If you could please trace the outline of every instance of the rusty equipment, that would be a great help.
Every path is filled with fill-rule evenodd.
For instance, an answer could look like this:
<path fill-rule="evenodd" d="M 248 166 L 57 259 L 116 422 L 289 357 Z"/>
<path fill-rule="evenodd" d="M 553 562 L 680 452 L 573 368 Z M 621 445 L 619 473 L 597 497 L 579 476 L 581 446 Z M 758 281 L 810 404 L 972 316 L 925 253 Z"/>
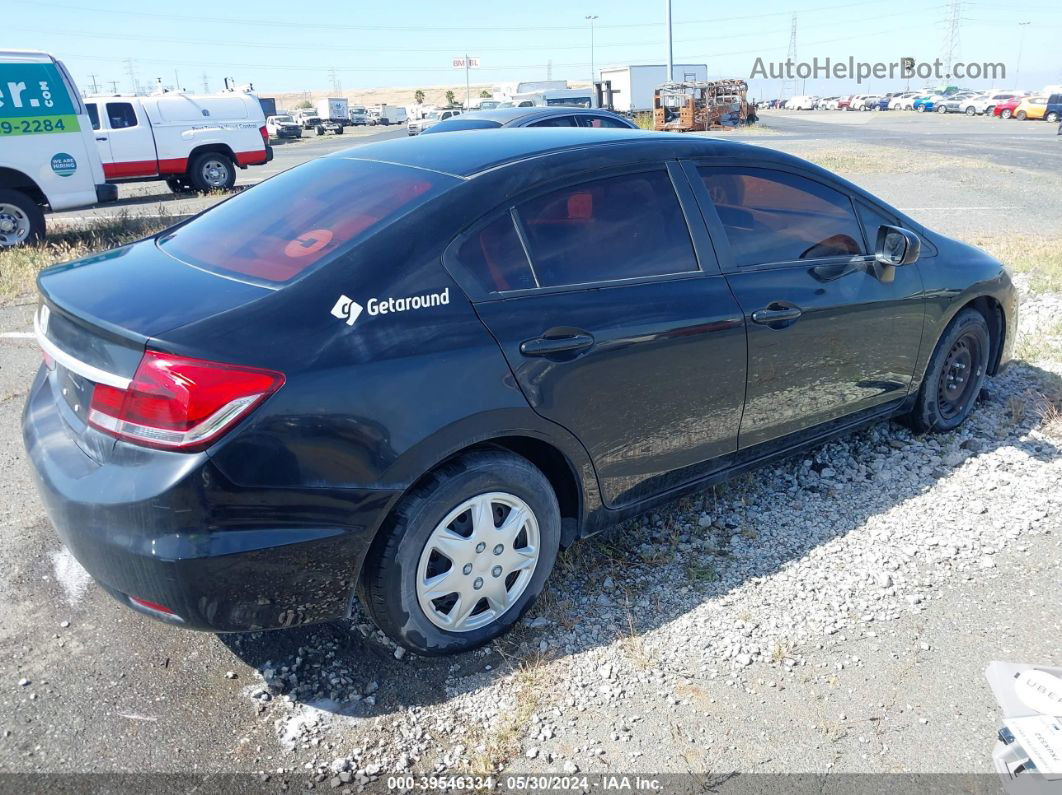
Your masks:
<path fill-rule="evenodd" d="M 676 131 L 680 132 L 728 129 L 755 121 L 755 114 L 747 102 L 747 84 L 744 80 L 733 79 L 714 81 L 686 81 L 665 83 L 654 91 L 654 129 L 658 131 Z"/>

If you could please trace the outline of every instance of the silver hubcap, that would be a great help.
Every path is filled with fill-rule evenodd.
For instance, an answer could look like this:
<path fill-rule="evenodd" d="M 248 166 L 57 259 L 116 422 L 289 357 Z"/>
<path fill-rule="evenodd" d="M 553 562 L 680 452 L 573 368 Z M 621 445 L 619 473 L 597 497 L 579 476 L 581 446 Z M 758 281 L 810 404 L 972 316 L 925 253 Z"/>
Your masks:
<path fill-rule="evenodd" d="M 218 160 L 213 159 L 207 161 L 203 164 L 202 171 L 203 177 L 205 182 L 212 187 L 223 187 L 227 181 L 228 171 L 226 164 Z"/>
<path fill-rule="evenodd" d="M 453 632 L 466 632 L 481 628 L 498 619 L 520 598 L 533 576 L 539 557 L 540 545 L 537 519 L 528 504 L 513 494 L 493 492 L 474 497 L 457 506 L 438 524 L 429 537 L 420 556 L 416 581 L 418 602 L 423 612 L 434 625 Z"/>
<path fill-rule="evenodd" d="M 22 209 L 15 205 L 6 203 L 0 203 L 0 246 L 12 246 L 23 242 L 29 237 L 31 226 L 29 217 Z"/>

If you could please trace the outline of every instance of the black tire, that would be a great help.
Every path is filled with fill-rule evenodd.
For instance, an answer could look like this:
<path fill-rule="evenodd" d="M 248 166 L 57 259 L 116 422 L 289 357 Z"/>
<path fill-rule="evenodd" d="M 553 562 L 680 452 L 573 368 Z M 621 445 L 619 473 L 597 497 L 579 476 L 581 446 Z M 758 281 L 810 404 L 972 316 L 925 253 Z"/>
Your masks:
<path fill-rule="evenodd" d="M 1059 114 L 1053 111 L 1046 114 L 1045 120 L 1050 123 L 1054 123 L 1059 121 Z"/>
<path fill-rule="evenodd" d="M 965 114 L 968 116 L 975 116 L 977 112 L 975 106 L 968 106 L 965 110 Z"/>
<path fill-rule="evenodd" d="M 218 152 L 204 152 L 194 158 L 188 172 L 188 179 L 193 189 L 199 192 L 208 192 L 214 190 L 228 190 L 233 187 L 236 177 L 236 169 L 232 160 L 228 155 Z"/>
<path fill-rule="evenodd" d="M 340 135 L 344 133 L 344 128 L 341 126 L 335 130 L 335 135 Z"/>
<path fill-rule="evenodd" d="M 969 416 L 976 402 L 986 375 L 991 348 L 991 338 L 987 322 L 979 311 L 969 308 L 961 311 L 950 323 L 941 337 L 931 358 L 915 406 L 905 419 L 913 429 L 920 432 L 943 432 L 955 429 Z"/>
<path fill-rule="evenodd" d="M 324 128 L 320 126 L 318 126 L 314 129 L 316 130 L 316 135 L 319 136 L 323 136 L 325 133 Z"/>
<path fill-rule="evenodd" d="M 947 113 L 947 107 L 943 105 L 940 105 L 937 109 L 937 113 L 943 114 Z"/>
<path fill-rule="evenodd" d="M 1016 117 L 1018 121 L 1023 121 L 1027 119 L 1027 115 L 1026 111 L 1022 110 L 1016 113 Z"/>
<path fill-rule="evenodd" d="M 519 620 L 538 596 L 554 565 L 560 541 L 561 521 L 556 495 L 544 475 L 528 461 L 511 453 L 488 451 L 468 454 L 435 470 L 418 487 L 403 498 L 391 522 L 382 529 L 368 554 L 358 592 L 370 617 L 385 634 L 400 645 L 420 655 L 440 655 L 463 652 L 482 646 L 510 629 Z M 540 551 L 536 567 L 519 598 L 493 621 L 476 629 L 456 633 L 436 626 L 421 607 L 417 595 L 418 566 L 427 542 L 438 525 L 467 499 L 491 492 L 505 492 L 524 500 L 538 522 Z"/>
<path fill-rule="evenodd" d="M 175 194 L 181 194 L 191 192 L 192 188 L 190 183 L 186 177 L 170 177 L 166 179 L 166 183 L 169 189 Z"/>
<path fill-rule="evenodd" d="M 11 189 L 0 189 L 0 211 L 6 205 L 9 210 L 0 218 L 3 228 L 0 232 L 0 249 L 20 245 L 37 243 L 45 237 L 45 225 L 43 208 L 25 193 Z"/>

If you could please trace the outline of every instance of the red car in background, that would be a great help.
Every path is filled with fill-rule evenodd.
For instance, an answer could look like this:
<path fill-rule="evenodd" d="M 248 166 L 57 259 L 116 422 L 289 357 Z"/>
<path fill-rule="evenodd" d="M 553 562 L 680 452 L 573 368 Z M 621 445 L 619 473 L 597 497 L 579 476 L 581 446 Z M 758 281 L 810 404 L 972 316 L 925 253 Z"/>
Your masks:
<path fill-rule="evenodd" d="M 1019 96 L 999 103 L 994 107 L 992 112 L 993 116 L 1008 119 L 1013 116 L 1017 107 L 1025 97 Z"/>
<path fill-rule="evenodd" d="M 853 96 L 852 95 L 839 98 L 837 102 L 837 110 L 849 110 L 852 102 Z"/>

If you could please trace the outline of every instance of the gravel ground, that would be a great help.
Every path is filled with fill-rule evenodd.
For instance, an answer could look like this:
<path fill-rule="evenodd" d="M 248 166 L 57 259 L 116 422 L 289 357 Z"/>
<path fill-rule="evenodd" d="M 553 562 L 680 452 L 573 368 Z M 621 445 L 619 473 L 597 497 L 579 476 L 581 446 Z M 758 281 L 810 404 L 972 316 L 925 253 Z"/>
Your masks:
<path fill-rule="evenodd" d="M 57 543 L 30 485 L 17 428 L 18 412 L 38 356 L 28 339 L 0 338 L 0 523 L 9 540 L 0 551 L 0 706 L 0 771 L 87 771 L 254 772 L 276 785 L 315 783 L 331 789 L 379 789 L 393 773 L 542 772 L 920 772 L 987 773 L 999 715 L 981 672 L 992 658 L 1051 663 L 1062 659 L 1060 507 L 1062 474 L 1062 340 L 1043 340 L 1062 316 L 1062 294 L 1032 294 L 1021 278 L 1023 339 L 1038 340 L 1034 361 L 1017 363 L 988 383 L 977 413 L 956 433 L 919 437 L 895 423 L 882 423 L 623 524 L 564 553 L 541 602 L 516 631 L 484 650 L 455 658 L 422 660 L 390 645 L 363 618 L 280 633 L 215 636 L 183 632 L 156 624 L 109 601 Z M 901 206 L 1031 206 L 1030 212 L 1059 217 L 1059 199 L 1003 179 L 982 190 L 951 166 L 926 184 L 910 173 L 851 173 L 851 178 Z M 1027 224 L 1023 212 L 942 211 L 939 218 L 912 212 L 946 234 L 1010 234 Z M 31 306 L 0 308 L 0 332 L 25 332 Z M 796 150 L 808 143 L 764 135 L 755 142 Z"/>

